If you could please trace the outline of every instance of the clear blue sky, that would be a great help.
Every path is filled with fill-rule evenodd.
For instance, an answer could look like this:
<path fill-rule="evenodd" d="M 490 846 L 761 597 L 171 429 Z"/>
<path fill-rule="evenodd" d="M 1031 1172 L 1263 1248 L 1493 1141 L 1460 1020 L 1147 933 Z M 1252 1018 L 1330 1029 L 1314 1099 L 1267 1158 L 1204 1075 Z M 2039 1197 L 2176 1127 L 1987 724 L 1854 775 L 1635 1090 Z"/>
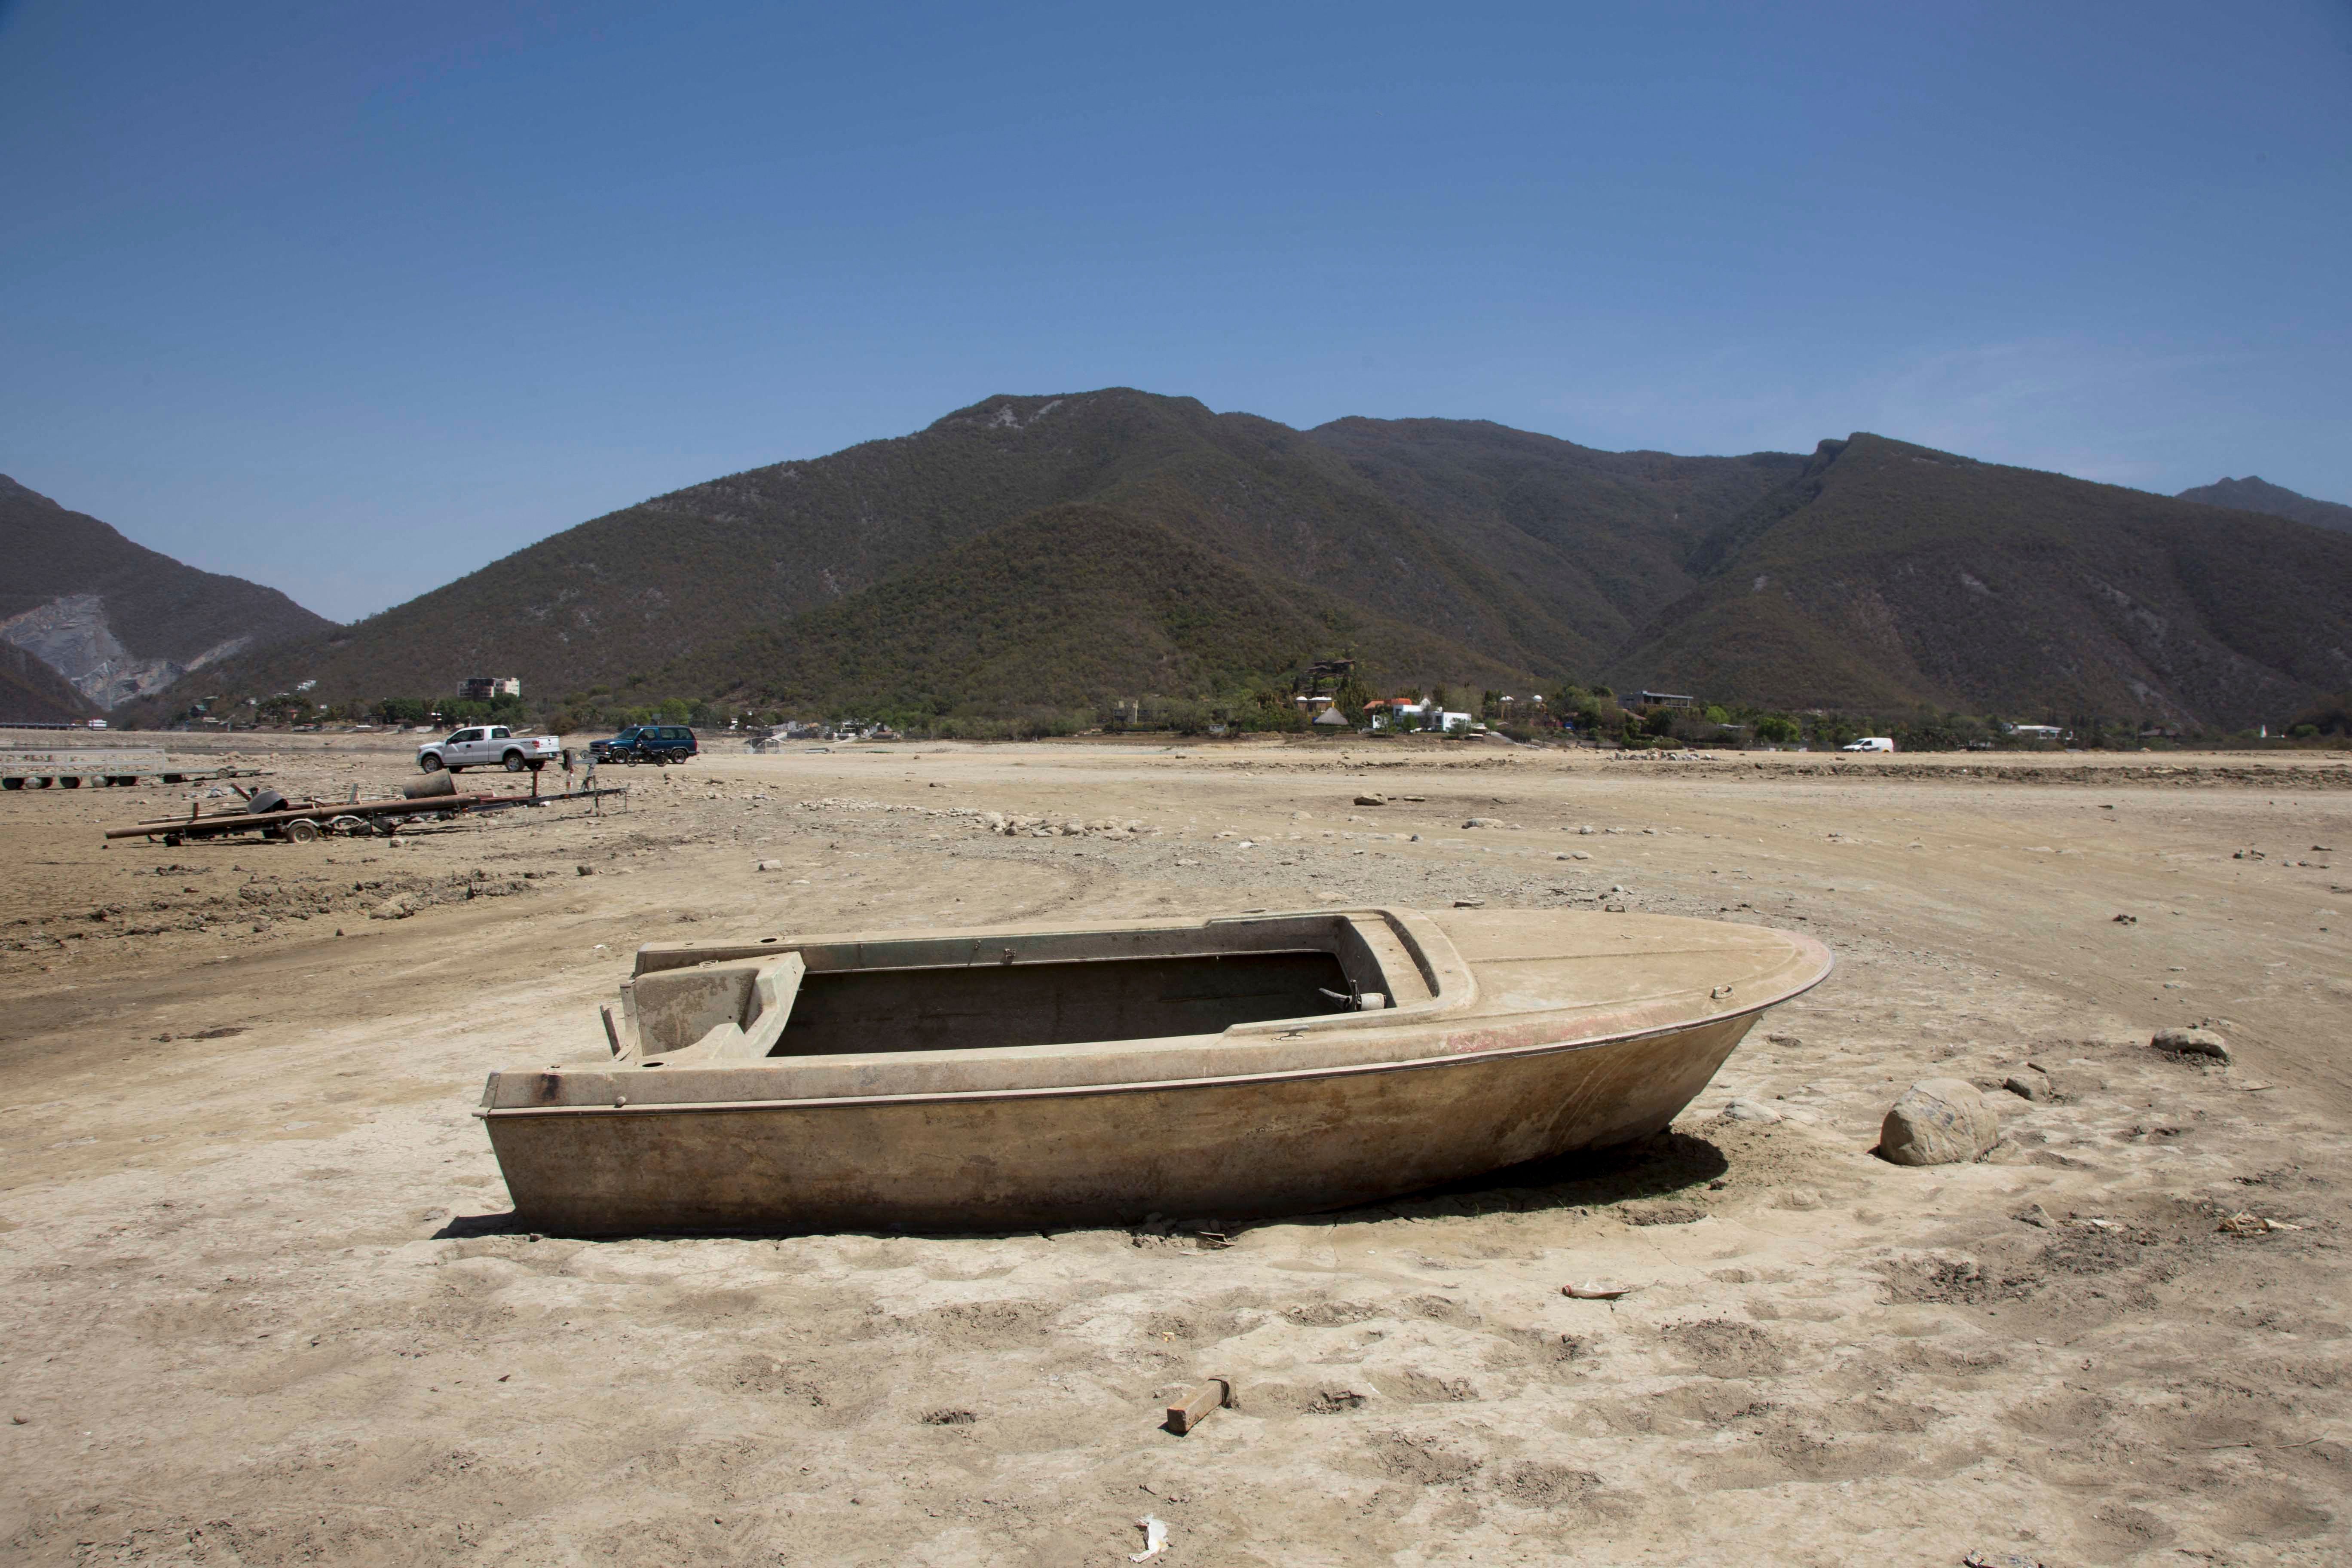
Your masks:
<path fill-rule="evenodd" d="M 1593 445 L 1694 452 L 1796 449 L 1857 429 L 2162 491 L 2250 472 L 2322 498 L 2352 501 L 2352 14 L 2344 0 L 2272 4 L 1285 5 L 197 5 L 0 0 L 0 470 L 190 563 L 268 581 L 339 619 L 374 611 L 584 518 L 703 478 L 909 430 L 988 395 L 1132 384 L 1307 426 L 1343 415 L 1486 417 Z"/>

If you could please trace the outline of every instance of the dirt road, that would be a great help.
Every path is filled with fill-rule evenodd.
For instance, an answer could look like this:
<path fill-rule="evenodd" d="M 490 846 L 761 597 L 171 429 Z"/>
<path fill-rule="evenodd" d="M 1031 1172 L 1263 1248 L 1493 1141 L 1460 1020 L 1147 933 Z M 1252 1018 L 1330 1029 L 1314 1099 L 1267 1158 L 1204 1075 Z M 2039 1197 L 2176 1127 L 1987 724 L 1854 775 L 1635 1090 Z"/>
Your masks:
<path fill-rule="evenodd" d="M 1165 1563 L 2339 1563 L 2352 1556 L 2352 1361 L 2344 1246 L 2352 1210 L 2352 766 L 2209 757 L 2053 759 L 2004 777 L 1929 759 L 1685 763 L 1266 742 L 1231 746 L 866 746 L 635 771 L 625 815 L 551 806 L 367 841 L 104 847 L 101 826 L 186 807 L 186 790 L 13 792 L 1 798 L 0 1267 L 18 1326 L 1 1362 L 6 1556 L 27 1563 L 1111 1563 L 1142 1549 L 1146 1513 L 1171 1525 Z M 1617 1160 L 1528 1170 L 1372 1209 L 1253 1226 L 1222 1245 L 1185 1226 L 971 1238 L 854 1236 L 575 1242 L 517 1233 L 472 1102 L 489 1068 L 579 1050 L 640 941 L 744 931 L 814 931 L 1465 899 L 1503 908 L 1627 908 L 1796 926 L 1840 954 L 1832 982 L 1768 1018 L 1670 1135 Z M 1914 1079 L 1942 1074 L 1992 1088 L 2009 1137 L 1983 1164 L 1905 1171 L 1869 1155 L 1885 1107 Z M 225 739 L 289 795 L 397 782 L 402 742 Z M 1240 1401 L 1184 1438 L 1157 1429 L 1166 1396 L 1208 1373 L 1232 1377 Z M 2153 1027 L 2211 1019 L 2237 1053 L 2226 1069 L 2150 1052 Z M 1052 837 L 988 832 L 988 811 L 1092 826 Z M 1616 1303 L 1566 1299 L 1563 1282 L 1601 1274 L 1643 1287 Z M 1998 1087 L 2032 1061 L 2056 1092 L 2030 1101 Z M 1735 1096 L 1779 1120 L 1726 1120 Z"/>

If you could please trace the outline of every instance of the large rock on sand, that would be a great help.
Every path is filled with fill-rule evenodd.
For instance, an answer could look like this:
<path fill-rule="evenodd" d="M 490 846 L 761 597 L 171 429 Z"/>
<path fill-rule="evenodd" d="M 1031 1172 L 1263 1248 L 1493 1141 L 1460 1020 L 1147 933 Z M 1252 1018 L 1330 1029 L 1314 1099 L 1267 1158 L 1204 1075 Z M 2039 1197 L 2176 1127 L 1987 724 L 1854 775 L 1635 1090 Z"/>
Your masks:
<path fill-rule="evenodd" d="M 2232 1059 L 2222 1036 L 2204 1027 L 2168 1028 L 2158 1032 L 2151 1038 L 2151 1046 L 2159 1051 L 2204 1057 L 2226 1065 Z"/>
<path fill-rule="evenodd" d="M 1913 1166 L 1973 1162 L 1988 1152 L 2000 1137 L 1999 1120 L 1976 1086 L 1958 1079 L 1933 1079 L 1914 1083 L 1889 1110 L 1883 1123 L 1879 1153 L 1892 1163 Z"/>

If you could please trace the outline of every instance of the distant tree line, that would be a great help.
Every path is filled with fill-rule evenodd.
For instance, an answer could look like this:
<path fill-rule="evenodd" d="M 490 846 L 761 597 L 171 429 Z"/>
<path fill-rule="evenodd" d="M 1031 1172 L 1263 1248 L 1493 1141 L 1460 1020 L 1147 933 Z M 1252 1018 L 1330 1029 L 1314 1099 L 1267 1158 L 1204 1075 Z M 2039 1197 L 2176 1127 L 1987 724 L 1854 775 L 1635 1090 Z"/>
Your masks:
<path fill-rule="evenodd" d="M 664 721 L 707 730 L 799 721 L 880 723 L 914 737 L 988 741 L 1128 731 L 1193 735 L 1311 732 L 1314 711 L 1300 697 L 1326 697 L 1349 723 L 1332 733 L 1355 734 L 1383 685 L 1360 666 L 1337 678 L 1313 678 L 1304 657 L 1289 669 L 1238 679 L 1210 692 L 1106 697 L 1090 706 L 974 707 L 939 698 L 784 707 L 682 695 L 651 698 L 600 687 L 554 699 L 389 697 L 356 702 L 320 703 L 302 693 L 208 700 L 188 710 L 191 720 L 275 727 L 359 723 L 396 726 L 499 723 L 573 734 Z M 1790 710 L 1720 701 L 1689 707 L 1629 704 L 1606 685 L 1561 682 L 1522 692 L 1391 682 L 1387 694 L 1417 703 L 1426 697 L 1444 711 L 1468 711 L 1493 730 L 1526 742 L 1571 741 L 1631 748 L 1797 746 L 1829 751 L 1867 735 L 1886 735 L 1902 751 L 2166 748 L 2181 745 L 2352 746 L 2352 692 L 2325 698 L 2268 730 L 2231 734 L 2091 712 L 1970 714 L 1924 707 L 1900 711 Z M 2015 732 L 2020 724 L 2055 727 L 2058 740 Z M 1407 714 L 1395 726 L 1407 731 L 1423 725 Z"/>

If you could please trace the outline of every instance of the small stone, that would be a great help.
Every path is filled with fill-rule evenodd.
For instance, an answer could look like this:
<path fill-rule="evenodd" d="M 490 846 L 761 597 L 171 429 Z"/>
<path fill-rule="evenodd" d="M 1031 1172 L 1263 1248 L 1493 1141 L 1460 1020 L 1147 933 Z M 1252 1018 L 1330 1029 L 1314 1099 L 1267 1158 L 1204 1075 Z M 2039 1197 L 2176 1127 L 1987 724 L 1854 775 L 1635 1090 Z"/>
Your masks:
<path fill-rule="evenodd" d="M 1482 898 L 1465 898 L 1454 900 L 1454 907 L 1459 909 L 1473 909 L 1484 907 L 1486 900 Z"/>
<path fill-rule="evenodd" d="M 1570 858 L 1578 860 L 1590 860 L 1591 858 L 1589 852 L 1580 850 L 1570 852 Z"/>
<path fill-rule="evenodd" d="M 1353 804 L 1361 806 L 1380 806 L 1388 804 L 1387 799 L 1384 795 L 1375 793 L 1360 794 L 1354 797 Z"/>
<path fill-rule="evenodd" d="M 1735 1099 L 1727 1103 L 1720 1114 L 1724 1120 L 1763 1123 L 1777 1122 L 1785 1120 L 1781 1112 L 1763 1104 L 1746 1099 Z"/>
<path fill-rule="evenodd" d="M 592 868 L 584 864 L 575 866 L 577 875 L 583 878 L 594 875 Z"/>
<path fill-rule="evenodd" d="M 1577 830 L 1580 835 L 1586 836 L 1595 835 L 1597 829 L 1591 826 L 1587 825 L 1579 827 Z"/>
<path fill-rule="evenodd" d="M 2128 913 L 2118 913 L 2113 917 L 2113 923 L 2127 925 L 2135 925 L 2138 922 L 2138 919 L 2136 915 Z"/>
<path fill-rule="evenodd" d="M 1463 825 L 1465 829 L 1502 827 L 1503 824 L 1499 819 L 1481 817 L 1473 817 L 1465 821 Z"/>
<path fill-rule="evenodd" d="M 2222 1036 L 2202 1027 L 2161 1029 L 2152 1037 L 2150 1043 L 2153 1048 L 2168 1053 L 2205 1057 L 2227 1065 L 2232 1058 Z"/>
<path fill-rule="evenodd" d="M 2047 1102 L 2054 1098 L 2053 1085 L 2046 1076 L 2030 1068 L 2022 1071 L 2007 1077 L 2000 1085 L 2003 1089 L 2029 1101 Z"/>
<path fill-rule="evenodd" d="M 783 861 L 776 858 L 764 858 L 756 863 L 755 870 L 762 873 L 780 872 L 784 869 Z"/>
<path fill-rule="evenodd" d="M 1974 1162 L 1988 1152 L 2000 1139 L 1999 1120 L 1975 1086 L 1958 1079 L 1933 1079 L 1916 1082 L 1891 1107 L 1884 1121 L 1878 1153 L 1890 1163 L 1909 1167 Z"/>
<path fill-rule="evenodd" d="M 1626 1283 L 1612 1279 L 1595 1279 L 1564 1284 L 1561 1289 L 1563 1295 L 1579 1300 L 1612 1300 L 1630 1293 L 1635 1287 Z"/>
<path fill-rule="evenodd" d="M 2035 1202 L 2011 1216 L 2019 1221 L 2039 1228 L 2056 1229 L 2056 1221 L 2041 1204 Z"/>

